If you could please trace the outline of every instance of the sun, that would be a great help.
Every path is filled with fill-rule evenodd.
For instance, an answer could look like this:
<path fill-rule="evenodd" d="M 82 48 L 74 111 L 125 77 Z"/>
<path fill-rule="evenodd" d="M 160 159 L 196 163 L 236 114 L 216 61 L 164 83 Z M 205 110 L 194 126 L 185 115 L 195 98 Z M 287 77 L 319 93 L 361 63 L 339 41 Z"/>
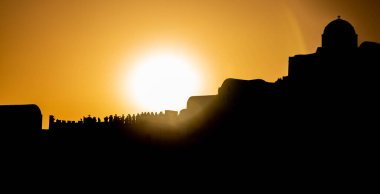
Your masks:
<path fill-rule="evenodd" d="M 184 54 L 177 51 L 160 49 L 162 50 L 150 52 L 143 55 L 134 65 L 135 69 L 131 72 L 129 80 L 129 91 L 139 108 L 145 111 L 150 111 L 176 110 L 178 111 L 186 107 L 186 102 L 189 97 L 198 93 L 200 89 L 200 79 L 199 72 L 196 71 L 196 63 Z"/>

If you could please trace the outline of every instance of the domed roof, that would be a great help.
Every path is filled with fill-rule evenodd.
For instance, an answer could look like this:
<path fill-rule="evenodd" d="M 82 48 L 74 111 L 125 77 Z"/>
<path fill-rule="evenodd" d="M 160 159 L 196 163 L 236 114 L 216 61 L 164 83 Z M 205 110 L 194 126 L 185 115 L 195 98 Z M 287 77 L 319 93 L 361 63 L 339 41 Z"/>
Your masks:
<path fill-rule="evenodd" d="M 341 35 L 345 34 L 348 35 L 352 35 L 356 34 L 354 27 L 348 22 L 347 21 L 340 18 L 340 16 L 338 16 L 338 18 L 327 25 L 324 30 L 324 34 L 330 34 Z"/>

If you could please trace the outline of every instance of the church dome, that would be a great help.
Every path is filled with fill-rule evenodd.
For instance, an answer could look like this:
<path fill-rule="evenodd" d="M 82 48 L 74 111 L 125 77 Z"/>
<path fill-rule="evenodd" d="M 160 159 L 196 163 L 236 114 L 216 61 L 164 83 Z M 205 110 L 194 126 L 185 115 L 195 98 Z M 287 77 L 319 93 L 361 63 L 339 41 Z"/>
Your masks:
<path fill-rule="evenodd" d="M 338 19 L 335 20 L 331 22 L 326 26 L 324 30 L 324 34 L 343 34 L 341 35 L 348 34 L 355 35 L 356 33 L 354 28 L 350 23 L 345 20 L 341 19 L 338 15 Z"/>
<path fill-rule="evenodd" d="M 325 28 L 322 37 L 322 47 L 327 48 L 338 49 L 357 48 L 357 35 L 354 28 L 350 23 L 345 20 L 341 19 L 339 15 L 337 19 L 329 23 Z"/>

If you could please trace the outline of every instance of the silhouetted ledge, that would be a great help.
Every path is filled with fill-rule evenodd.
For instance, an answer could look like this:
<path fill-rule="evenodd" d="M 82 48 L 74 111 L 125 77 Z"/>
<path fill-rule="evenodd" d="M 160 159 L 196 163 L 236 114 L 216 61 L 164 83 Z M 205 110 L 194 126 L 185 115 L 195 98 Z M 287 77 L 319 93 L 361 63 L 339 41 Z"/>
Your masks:
<path fill-rule="evenodd" d="M 188 99 L 187 105 L 188 109 L 197 109 L 206 107 L 214 100 L 216 96 L 214 95 L 209 95 L 205 96 L 193 96 Z"/>
<path fill-rule="evenodd" d="M 373 42 L 367 41 L 366 41 L 362 43 L 359 48 L 366 50 L 372 50 L 370 51 L 374 50 L 378 52 L 380 51 L 380 43 Z"/>

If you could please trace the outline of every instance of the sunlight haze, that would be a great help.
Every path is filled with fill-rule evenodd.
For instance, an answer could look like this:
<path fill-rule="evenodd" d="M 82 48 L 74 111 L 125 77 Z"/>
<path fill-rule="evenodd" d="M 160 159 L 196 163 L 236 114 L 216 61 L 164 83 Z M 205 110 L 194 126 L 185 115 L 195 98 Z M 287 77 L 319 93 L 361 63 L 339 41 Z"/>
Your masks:
<path fill-rule="evenodd" d="M 47 128 L 49 115 L 68 120 L 77 120 L 89 114 L 102 118 L 111 114 L 135 114 L 141 112 L 161 109 L 179 109 L 185 105 L 184 96 L 217 94 L 218 88 L 226 78 L 253 79 L 258 78 L 273 82 L 277 79 L 287 75 L 288 65 L 288 57 L 298 54 L 314 53 L 316 48 L 321 45 L 321 35 L 325 26 L 339 15 L 353 24 L 359 37 L 359 44 L 364 40 L 380 42 L 380 30 L 377 20 L 380 16 L 380 9 L 376 1 L 342 0 L 333 1 L 293 0 L 276 1 L 240 0 L 233 1 L 225 0 L 180 1 L 176 0 L 50 0 L 0 0 L 0 104 L 36 104 L 41 108 L 43 116 L 43 128 Z M 151 93 L 145 88 L 144 71 L 149 71 L 145 74 L 159 80 L 152 73 L 156 72 L 164 76 L 174 76 L 162 82 L 184 84 L 184 91 L 178 85 L 176 91 L 170 92 L 170 86 L 165 94 Z M 176 57 L 185 57 L 181 67 L 166 67 L 173 70 L 172 75 L 165 71 L 160 71 L 149 65 L 146 61 L 153 62 L 157 59 L 152 52 L 169 48 L 174 51 L 163 55 L 172 57 L 166 65 L 176 65 Z M 182 98 L 172 104 L 162 100 L 172 98 Z M 142 104 L 136 98 L 146 98 Z M 156 97 L 158 102 L 150 103 Z M 136 66 L 144 66 L 139 71 Z M 128 89 L 131 85 L 137 88 Z M 148 83 L 153 82 L 147 77 Z M 137 74 L 130 73 L 138 70 Z"/>

